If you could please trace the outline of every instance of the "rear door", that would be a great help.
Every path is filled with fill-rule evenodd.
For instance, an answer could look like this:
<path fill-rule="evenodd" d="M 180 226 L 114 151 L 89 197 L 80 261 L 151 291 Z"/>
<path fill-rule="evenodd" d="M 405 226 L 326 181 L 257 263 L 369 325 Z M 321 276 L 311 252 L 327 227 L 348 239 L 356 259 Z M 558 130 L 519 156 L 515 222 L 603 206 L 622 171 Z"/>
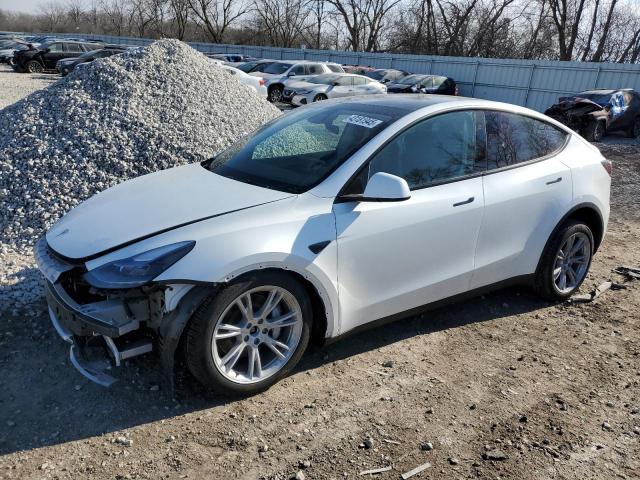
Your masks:
<path fill-rule="evenodd" d="M 552 231 L 573 199 L 571 170 L 559 160 L 558 155 L 568 140 L 568 134 L 552 125 L 536 119 L 511 113 L 495 111 L 485 111 L 485 127 L 487 172 L 483 179 L 483 187 L 485 203 L 484 216 L 478 239 L 476 259 L 476 270 L 473 275 L 472 288 L 480 287 L 516 277 L 534 273 L 543 248 Z"/>
<path fill-rule="evenodd" d="M 54 69 L 59 59 L 65 58 L 64 48 L 62 42 L 54 42 L 49 45 L 47 53 L 46 51 L 42 56 L 44 65 L 46 69 Z"/>

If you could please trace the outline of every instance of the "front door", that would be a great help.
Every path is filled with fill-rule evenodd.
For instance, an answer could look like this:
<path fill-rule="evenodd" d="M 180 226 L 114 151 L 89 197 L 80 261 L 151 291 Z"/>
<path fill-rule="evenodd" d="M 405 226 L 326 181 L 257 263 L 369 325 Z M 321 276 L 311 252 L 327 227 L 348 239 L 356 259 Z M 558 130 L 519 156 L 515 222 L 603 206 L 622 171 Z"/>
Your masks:
<path fill-rule="evenodd" d="M 338 256 L 338 276 L 342 323 L 341 332 L 362 324 L 392 315 L 466 291 L 473 273 L 476 241 L 481 222 L 484 202 L 481 176 L 485 164 L 478 166 L 476 143 L 476 113 L 468 111 L 458 111 L 434 116 L 411 126 L 393 139 L 371 159 L 359 176 L 359 182 L 364 185 L 373 173 L 386 172 L 405 178 L 412 190 L 410 199 L 399 202 L 344 202 L 334 204 L 337 232 Z"/>

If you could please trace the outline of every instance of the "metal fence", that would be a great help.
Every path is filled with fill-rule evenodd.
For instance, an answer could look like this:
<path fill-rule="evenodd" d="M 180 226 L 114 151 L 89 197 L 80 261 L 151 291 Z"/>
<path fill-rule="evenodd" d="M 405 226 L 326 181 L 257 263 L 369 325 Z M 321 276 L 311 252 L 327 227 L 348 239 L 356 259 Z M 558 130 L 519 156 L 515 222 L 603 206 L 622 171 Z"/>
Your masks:
<path fill-rule="evenodd" d="M 416 73 L 447 75 L 455 79 L 462 95 L 511 103 L 542 111 L 557 101 L 558 96 L 593 89 L 633 88 L 640 91 L 640 65 L 628 64 L 545 61 L 436 56 L 335 51 L 202 43 L 189 43 L 192 47 L 204 53 L 236 53 L 274 59 L 303 59 L 372 66 L 379 68 L 397 68 Z M 87 36 L 110 43 L 136 46 L 145 45 L 154 41 L 149 39 L 100 35 Z M 77 33 L 67 35 L 78 37 Z"/>

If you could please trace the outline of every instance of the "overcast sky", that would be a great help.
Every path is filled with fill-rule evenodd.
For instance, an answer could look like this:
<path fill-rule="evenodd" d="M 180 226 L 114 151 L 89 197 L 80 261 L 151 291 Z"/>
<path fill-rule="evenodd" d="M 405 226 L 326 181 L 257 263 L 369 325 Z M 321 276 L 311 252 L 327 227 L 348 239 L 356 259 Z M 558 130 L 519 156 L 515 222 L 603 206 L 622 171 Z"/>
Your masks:
<path fill-rule="evenodd" d="M 46 0 L 0 0 L 0 9 L 7 10 L 23 12 L 32 13 L 38 12 L 38 6 L 42 3 L 46 2 Z"/>

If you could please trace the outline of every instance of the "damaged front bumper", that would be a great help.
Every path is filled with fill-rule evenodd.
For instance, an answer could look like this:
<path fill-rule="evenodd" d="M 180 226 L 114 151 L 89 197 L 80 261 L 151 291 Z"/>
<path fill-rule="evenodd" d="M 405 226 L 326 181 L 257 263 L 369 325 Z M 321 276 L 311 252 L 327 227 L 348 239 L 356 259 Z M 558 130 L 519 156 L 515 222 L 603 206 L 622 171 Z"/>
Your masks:
<path fill-rule="evenodd" d="M 152 337 L 136 335 L 140 328 L 141 322 L 149 320 L 148 301 L 142 298 L 135 301 L 125 303 L 124 299 L 113 299 L 82 305 L 78 304 L 68 295 L 60 284 L 53 284 L 47 281 L 46 286 L 46 295 L 50 319 L 56 331 L 63 340 L 70 344 L 70 360 L 74 367 L 89 380 L 104 386 L 111 386 L 117 379 L 108 373 L 114 367 L 119 367 L 124 360 L 153 351 Z"/>
<path fill-rule="evenodd" d="M 124 360 L 153 351 L 153 330 L 149 327 L 155 319 L 159 324 L 164 298 L 164 290 L 152 290 L 146 292 L 139 290 L 106 294 L 102 292 L 93 292 L 85 284 L 83 292 L 77 288 L 81 281 L 83 266 L 69 263 L 52 254 L 44 236 L 34 247 L 34 256 L 39 269 L 46 279 L 45 290 L 49 316 L 56 331 L 64 341 L 70 344 L 70 359 L 75 368 L 88 379 L 103 386 L 111 386 L 117 379 L 111 375 L 112 368 L 120 366 Z"/>
<path fill-rule="evenodd" d="M 174 368 L 175 356 L 182 333 L 194 312 L 215 289 L 215 285 L 202 284 L 197 286 L 183 283 L 155 285 L 118 291 L 95 289 L 84 280 L 85 266 L 81 263 L 71 263 L 59 257 L 51 250 L 44 236 L 34 247 L 34 256 L 39 269 L 46 279 L 45 289 L 50 319 L 59 336 L 70 345 L 70 359 L 75 368 L 88 379 L 103 386 L 111 386 L 116 380 L 112 373 L 114 367 L 119 367 L 123 361 L 156 350 L 172 390 L 174 387 Z"/>

